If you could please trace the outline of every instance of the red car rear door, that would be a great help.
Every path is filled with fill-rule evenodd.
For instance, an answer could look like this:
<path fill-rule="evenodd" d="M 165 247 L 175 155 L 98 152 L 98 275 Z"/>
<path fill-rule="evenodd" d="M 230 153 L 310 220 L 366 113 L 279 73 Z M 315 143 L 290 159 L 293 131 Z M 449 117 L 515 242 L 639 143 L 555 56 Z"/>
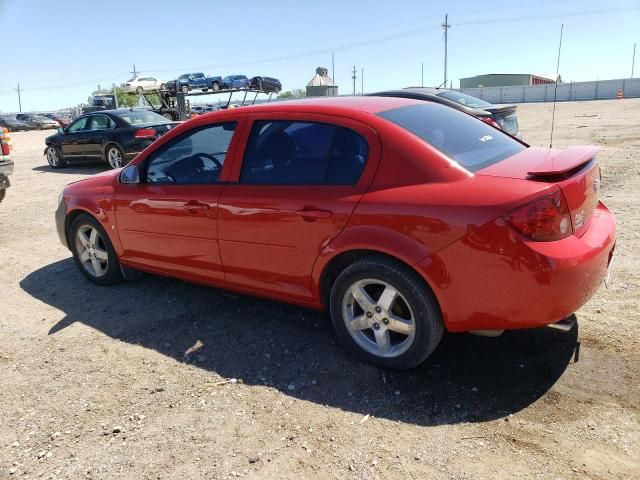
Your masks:
<path fill-rule="evenodd" d="M 141 183 L 132 185 L 118 184 L 115 196 L 118 231 L 123 249 L 121 260 L 126 264 L 203 281 L 215 281 L 223 278 L 217 235 L 218 199 L 223 186 L 219 180 L 225 168 L 225 158 L 232 156 L 237 137 L 234 133 L 237 124 L 232 122 L 196 127 L 173 139 L 152 153 L 139 167 Z"/>
<path fill-rule="evenodd" d="M 371 183 L 380 155 L 380 146 L 377 134 L 371 127 L 355 121 L 323 115 L 273 113 L 252 115 L 252 122 L 246 130 L 246 140 L 239 151 L 230 178 L 238 180 L 225 186 L 220 196 L 218 224 L 220 250 L 225 272 L 225 282 L 247 290 L 257 291 L 303 301 L 311 301 L 311 275 L 313 264 L 324 247 L 342 231 L 359 200 Z"/>

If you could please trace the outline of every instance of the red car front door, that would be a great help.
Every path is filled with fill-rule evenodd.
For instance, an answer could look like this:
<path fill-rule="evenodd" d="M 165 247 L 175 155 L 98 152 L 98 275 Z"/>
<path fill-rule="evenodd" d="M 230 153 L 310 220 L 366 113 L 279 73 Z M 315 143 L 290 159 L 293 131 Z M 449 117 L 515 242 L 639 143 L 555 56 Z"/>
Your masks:
<path fill-rule="evenodd" d="M 223 187 L 219 180 L 224 167 L 227 151 L 232 152 L 235 124 L 231 122 L 195 128 L 177 137 L 153 152 L 139 168 L 141 179 L 139 184 L 119 184 L 115 194 L 116 218 L 120 240 L 123 249 L 121 260 L 125 264 L 202 281 L 220 281 L 223 276 L 218 244 L 217 220 L 218 214 L 218 198 Z"/>
<path fill-rule="evenodd" d="M 248 128 L 246 149 L 238 155 L 232 176 L 239 181 L 225 186 L 219 199 L 218 220 L 219 244 L 225 272 L 225 282 L 247 290 L 257 291 L 303 301 L 311 301 L 311 271 L 319 253 L 342 231 L 359 200 L 371 182 L 380 154 L 379 140 L 374 130 L 358 122 L 319 115 L 274 115 L 261 114 L 254 116 L 253 124 Z"/>

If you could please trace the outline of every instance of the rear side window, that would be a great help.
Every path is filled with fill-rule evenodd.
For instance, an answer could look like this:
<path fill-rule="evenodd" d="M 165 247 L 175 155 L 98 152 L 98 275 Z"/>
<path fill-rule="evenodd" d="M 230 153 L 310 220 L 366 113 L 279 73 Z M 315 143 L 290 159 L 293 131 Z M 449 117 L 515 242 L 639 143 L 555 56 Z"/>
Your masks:
<path fill-rule="evenodd" d="M 396 124 L 414 134 L 470 171 L 474 172 L 496 163 L 525 149 L 523 145 L 480 120 L 451 108 L 433 103 L 427 103 L 397 108 L 378 113 L 378 115 Z"/>
<path fill-rule="evenodd" d="M 256 121 L 253 126 L 245 154 L 241 176 L 241 182 L 251 184 L 302 185 L 343 184 L 353 184 L 357 182 L 364 169 L 368 153 L 368 145 L 360 135 L 346 128 L 324 123 L 288 121 Z"/>

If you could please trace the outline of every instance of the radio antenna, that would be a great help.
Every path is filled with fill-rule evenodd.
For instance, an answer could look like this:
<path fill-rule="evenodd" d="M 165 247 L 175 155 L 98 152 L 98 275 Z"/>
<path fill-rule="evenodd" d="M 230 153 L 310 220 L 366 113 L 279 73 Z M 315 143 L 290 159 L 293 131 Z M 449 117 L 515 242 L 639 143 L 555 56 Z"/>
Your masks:
<path fill-rule="evenodd" d="M 559 46 L 558 50 L 557 63 L 557 68 L 555 82 L 554 96 L 553 105 L 552 118 L 550 138 L 550 148 L 552 148 L 553 142 L 553 135 L 555 119 L 556 102 L 557 98 L 557 92 L 559 77 L 559 69 L 561 49 L 562 45 L 563 29 L 564 24 L 561 24 L 561 28 Z"/>

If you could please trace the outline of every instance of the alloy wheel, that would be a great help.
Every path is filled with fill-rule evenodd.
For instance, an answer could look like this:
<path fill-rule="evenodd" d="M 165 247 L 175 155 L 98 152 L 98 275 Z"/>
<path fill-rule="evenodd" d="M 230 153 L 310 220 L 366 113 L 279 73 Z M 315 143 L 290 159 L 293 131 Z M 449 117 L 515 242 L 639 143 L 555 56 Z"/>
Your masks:
<path fill-rule="evenodd" d="M 47 153 L 46 154 L 48 163 L 53 167 L 57 167 L 59 165 L 60 161 L 60 157 L 57 150 L 51 147 L 47 149 Z"/>
<path fill-rule="evenodd" d="M 415 316 L 409 304 L 403 295 L 391 285 L 381 280 L 368 278 L 360 280 L 352 284 L 347 290 L 343 298 L 342 307 L 343 318 L 348 331 L 357 344 L 366 351 L 374 356 L 389 358 L 401 355 L 409 349 L 415 339 L 416 329 Z"/>
<path fill-rule="evenodd" d="M 108 161 L 111 167 L 115 169 L 116 168 L 121 168 L 123 161 L 121 152 L 116 147 L 112 147 L 108 149 L 107 155 Z"/>
<path fill-rule="evenodd" d="M 106 273 L 108 266 L 108 254 L 105 242 L 100 233 L 96 228 L 90 225 L 82 225 L 77 231 L 75 241 L 75 246 L 79 261 L 85 270 L 91 275 L 95 277 L 101 277 Z"/>

